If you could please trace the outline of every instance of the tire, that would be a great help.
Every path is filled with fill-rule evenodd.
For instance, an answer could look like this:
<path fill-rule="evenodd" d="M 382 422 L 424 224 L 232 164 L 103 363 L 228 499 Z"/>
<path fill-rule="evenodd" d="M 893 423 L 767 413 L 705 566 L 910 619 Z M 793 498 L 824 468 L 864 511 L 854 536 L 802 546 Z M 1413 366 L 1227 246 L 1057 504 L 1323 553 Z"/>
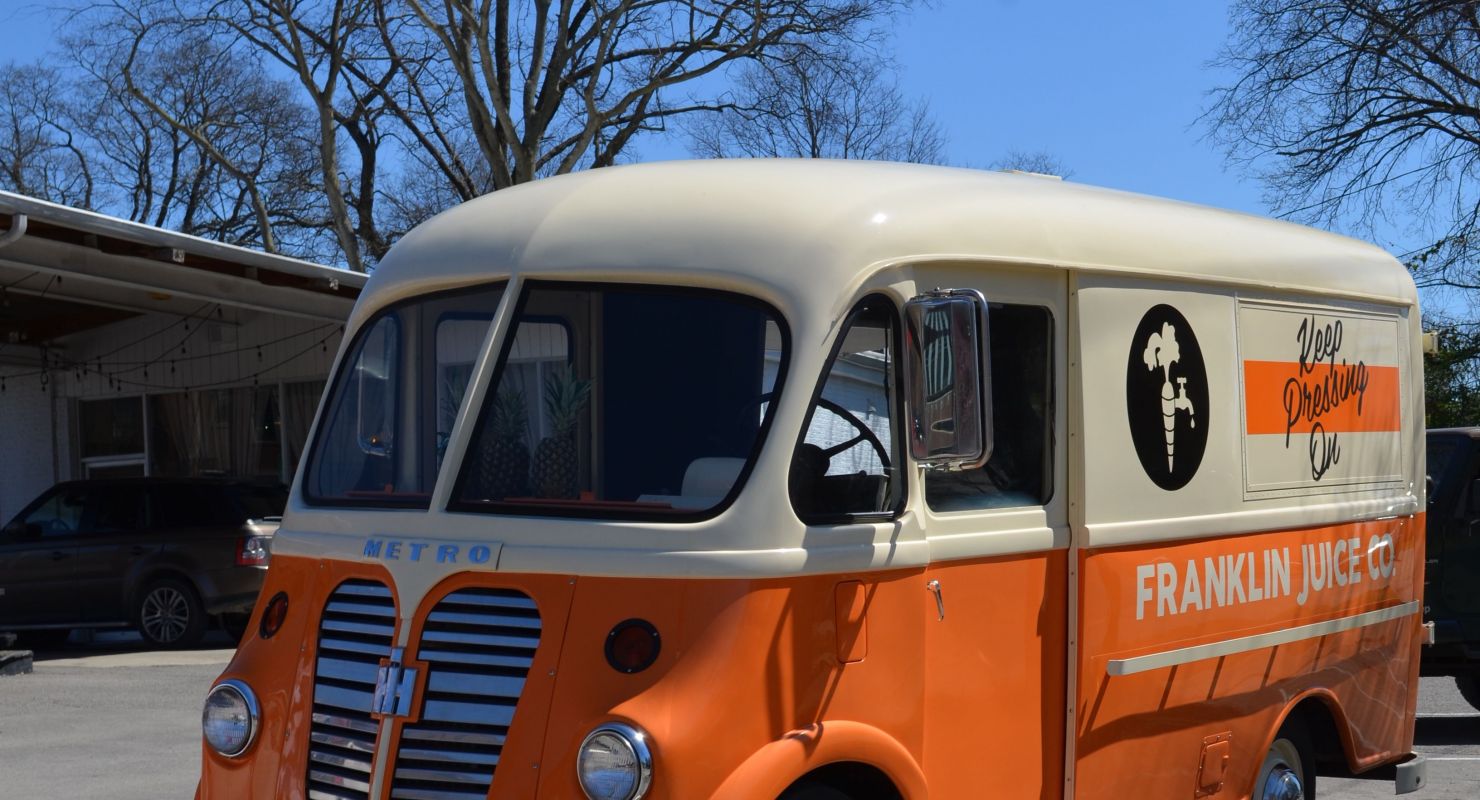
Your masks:
<path fill-rule="evenodd" d="M 794 785 L 786 790 L 778 800 L 852 800 L 851 796 L 828 785 L 809 781 Z"/>
<path fill-rule="evenodd" d="M 1258 773 L 1250 796 L 1251 800 L 1314 800 L 1316 796 L 1316 778 L 1314 756 L 1308 736 L 1298 724 L 1287 723 L 1272 742 Z"/>
<path fill-rule="evenodd" d="M 199 642 L 205 632 L 206 615 L 196 592 L 188 583 L 174 579 L 161 579 L 148 584 L 139 592 L 135 612 L 136 627 L 145 640 L 156 647 L 169 649 L 190 646 Z"/>
<path fill-rule="evenodd" d="M 1456 676 L 1456 685 L 1464 699 L 1476 710 L 1480 710 L 1480 673 L 1472 672 Z"/>

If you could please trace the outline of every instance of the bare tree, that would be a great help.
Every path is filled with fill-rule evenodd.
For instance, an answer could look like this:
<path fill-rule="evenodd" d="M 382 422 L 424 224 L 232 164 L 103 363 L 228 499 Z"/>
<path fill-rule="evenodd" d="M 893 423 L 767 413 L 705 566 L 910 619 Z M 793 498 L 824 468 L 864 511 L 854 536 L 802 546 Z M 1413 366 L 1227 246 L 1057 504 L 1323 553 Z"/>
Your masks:
<path fill-rule="evenodd" d="M 733 106 L 727 83 L 748 64 L 805 57 L 820 65 L 871 49 L 882 35 L 883 23 L 915 0 L 461 0 L 84 0 L 69 24 L 79 66 L 69 98 L 80 98 L 89 111 L 72 121 L 90 140 L 76 152 L 106 166 L 115 201 L 135 218 L 303 255 L 332 239 L 333 259 L 355 269 L 369 269 L 406 229 L 451 204 L 542 176 L 619 163 L 641 136 L 664 132 L 676 120 Z M 914 120 L 938 150 L 938 135 L 922 106 Z M 896 157 L 931 160 L 925 151 Z M 47 141 L 63 141 L 58 127 Z"/>
<path fill-rule="evenodd" d="M 1479 248 L 1480 197 L 1474 184 L 1480 169 L 1480 5 L 1470 0 L 1240 0 L 1233 5 L 1234 34 L 1217 65 L 1238 75 L 1234 82 L 1215 91 L 1204 118 L 1234 161 L 1261 168 L 1271 202 L 1286 214 L 1322 224 L 1346 219 L 1368 224 L 1395 212 L 1408 212 L 1438 238 L 1432 246 L 1409 254 L 1424 284 L 1480 289 L 1474 265 Z"/>
<path fill-rule="evenodd" d="M 233 47 L 231 39 L 180 15 L 174 6 L 158 0 L 142 2 L 109 2 L 91 6 L 74 16 L 63 43 L 74 66 L 69 98 L 80 110 L 73 115 L 77 130 L 85 136 L 113 214 L 193 234 L 307 257 L 332 258 L 334 248 L 324 248 L 320 240 L 330 218 L 312 179 L 315 163 L 311 122 L 290 84 L 267 75 L 258 52 Z"/>
<path fill-rule="evenodd" d="M 828 54 L 809 47 L 796 47 L 787 53 L 746 65 L 725 111 L 700 117 L 689 127 L 694 153 L 706 157 L 785 157 L 863 159 L 932 163 L 942 162 L 945 139 L 924 101 L 909 102 L 890 77 L 883 60 L 859 50 Z"/>
<path fill-rule="evenodd" d="M 386 51 L 384 34 L 390 26 L 384 3 L 377 0 L 332 0 L 318 4 L 293 0 L 214 0 L 202 6 L 191 6 L 195 18 L 234 35 L 259 54 L 287 69 L 308 101 L 315 121 L 315 142 L 318 153 L 318 184 L 328 205 L 328 222 L 350 269 L 365 270 L 367 249 L 372 260 L 381 257 L 391 244 L 376 222 L 376 188 L 383 135 L 379 123 L 388 89 L 399 76 L 401 62 Z M 341 146 L 341 133 L 349 146 L 348 159 Z"/>
<path fill-rule="evenodd" d="M 776 51 L 806 46 L 824 52 L 877 35 L 873 25 L 910 4 L 910 0 L 572 0 L 558 4 L 541 0 L 404 0 L 438 49 L 438 64 L 455 83 L 472 137 L 496 190 L 540 176 L 614 164 L 639 134 L 664 130 L 669 123 L 691 114 L 727 108 L 720 84 L 707 93 L 703 81 Z M 450 152 L 436 160 L 452 161 Z"/>
<path fill-rule="evenodd" d="M 1045 150 L 1029 151 L 1011 150 L 1002 158 L 992 163 L 989 169 L 1008 171 L 1024 172 L 1055 176 L 1066 179 L 1072 176 L 1073 172 L 1056 156 Z"/>
<path fill-rule="evenodd" d="M 95 185 L 88 148 L 76 134 L 75 107 L 67 100 L 66 81 L 58 70 L 40 64 L 28 65 L 9 64 L 0 68 L 0 186 L 31 196 L 85 208 L 93 208 Z"/>

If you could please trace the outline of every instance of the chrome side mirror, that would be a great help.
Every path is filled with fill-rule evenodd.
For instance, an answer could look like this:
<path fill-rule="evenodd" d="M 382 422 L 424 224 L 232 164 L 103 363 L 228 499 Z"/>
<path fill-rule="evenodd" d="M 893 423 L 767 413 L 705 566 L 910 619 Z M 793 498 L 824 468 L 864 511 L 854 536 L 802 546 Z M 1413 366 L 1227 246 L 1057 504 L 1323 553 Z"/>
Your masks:
<path fill-rule="evenodd" d="M 957 470 L 978 468 L 990 458 L 993 448 L 991 373 L 987 300 L 979 291 L 968 289 L 935 290 L 910 300 L 905 306 L 906 321 L 904 363 L 908 397 L 908 435 L 913 458 L 927 468 Z"/>

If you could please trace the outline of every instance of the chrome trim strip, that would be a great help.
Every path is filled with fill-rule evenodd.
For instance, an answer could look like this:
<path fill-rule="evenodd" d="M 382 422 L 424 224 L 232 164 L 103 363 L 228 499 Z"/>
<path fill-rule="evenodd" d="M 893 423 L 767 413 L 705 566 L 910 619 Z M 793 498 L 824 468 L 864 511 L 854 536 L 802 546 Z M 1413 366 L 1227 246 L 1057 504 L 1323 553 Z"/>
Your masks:
<path fill-rule="evenodd" d="M 536 617 L 456 611 L 435 611 L 426 617 L 429 622 L 475 625 L 483 627 L 507 627 L 529 629 L 537 631 L 541 629 L 541 620 Z"/>
<path fill-rule="evenodd" d="M 369 760 L 353 759 L 320 751 L 311 751 L 309 755 L 310 761 L 338 767 L 363 773 L 367 775 L 371 772 L 371 764 Z"/>
<path fill-rule="evenodd" d="M 483 800 L 487 797 L 486 792 L 473 791 L 467 792 L 444 790 L 431 790 L 416 788 L 397 788 L 392 791 L 391 800 Z"/>
<path fill-rule="evenodd" d="M 505 656 L 482 653 L 473 653 L 424 647 L 417 652 L 420 660 L 472 665 L 505 667 L 517 669 L 527 669 L 532 659 L 528 656 Z"/>
<path fill-rule="evenodd" d="M 407 727 L 403 729 L 402 738 L 420 741 L 453 743 L 492 747 L 502 747 L 506 741 L 506 737 L 498 734 L 439 730 L 428 728 L 426 723 L 413 727 Z"/>
<path fill-rule="evenodd" d="M 312 716 L 312 722 L 360 732 L 370 734 L 372 738 L 379 732 L 379 724 L 335 715 L 318 712 L 314 712 Z"/>
<path fill-rule="evenodd" d="M 1116 677 L 1213 658 L 1226 656 L 1300 641 L 1395 620 L 1418 613 L 1420 606 L 1419 600 L 1351 616 L 1259 634 L 1129 658 L 1109 660 L 1106 668 L 1107 674 Z"/>
<path fill-rule="evenodd" d="M 370 786 L 368 782 L 357 780 L 327 772 L 310 769 L 309 774 L 309 780 L 340 788 L 357 790 L 363 793 L 368 793 Z"/>
<path fill-rule="evenodd" d="M 396 769 L 394 776 L 398 779 L 474 784 L 486 786 L 492 779 L 492 771 L 487 770 L 480 772 L 401 767 Z"/>
<path fill-rule="evenodd" d="M 340 640 L 325 637 L 320 640 L 320 651 L 329 650 L 344 653 L 356 653 L 375 657 L 377 660 L 386 656 L 388 652 L 387 646 L 383 645 L 360 642 L 352 640 Z M 391 631 L 387 630 L 384 635 L 388 639 L 391 635 Z"/>
<path fill-rule="evenodd" d="M 377 680 L 378 666 L 372 663 L 361 661 L 353 661 L 325 656 L 321 656 L 318 661 L 318 676 L 374 686 Z"/>
<path fill-rule="evenodd" d="M 489 725 L 507 727 L 511 725 L 515 710 L 514 705 L 451 701 L 430 699 L 425 702 L 422 713 L 422 719 L 431 722 L 450 722 L 479 725 Z"/>
<path fill-rule="evenodd" d="M 535 650 L 540 640 L 540 634 L 538 630 L 531 631 L 529 635 L 496 635 L 465 633 L 437 630 L 425 630 L 421 641 L 436 644 L 460 644 L 480 646 L 517 648 Z"/>
<path fill-rule="evenodd" d="M 323 744 L 341 749 L 372 755 L 374 751 L 373 739 L 369 740 L 356 739 L 318 731 L 313 731 L 309 737 L 312 742 Z"/>
<path fill-rule="evenodd" d="M 537 610 L 537 605 L 531 598 L 519 595 L 476 594 L 468 593 L 455 593 L 444 600 L 439 606 L 481 606 L 510 609 Z"/>
<path fill-rule="evenodd" d="M 388 606 L 382 606 L 349 601 L 331 600 L 325 608 L 325 613 L 339 613 L 381 617 L 394 618 L 395 610 Z"/>
<path fill-rule="evenodd" d="M 432 671 L 426 688 L 430 692 L 500 698 L 516 701 L 521 697 L 526 678 L 498 675 L 463 673 L 444 671 Z"/>

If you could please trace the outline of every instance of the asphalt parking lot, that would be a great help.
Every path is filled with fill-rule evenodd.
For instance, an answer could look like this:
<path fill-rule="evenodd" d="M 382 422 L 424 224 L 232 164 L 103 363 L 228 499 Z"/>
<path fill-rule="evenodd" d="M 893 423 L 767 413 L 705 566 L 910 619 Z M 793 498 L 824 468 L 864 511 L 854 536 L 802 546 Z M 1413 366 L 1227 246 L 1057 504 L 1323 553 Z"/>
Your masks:
<path fill-rule="evenodd" d="M 231 656 L 231 643 L 223 634 L 213 633 L 199 648 L 182 651 L 148 651 L 134 634 L 110 633 L 37 655 L 33 674 L 0 678 L 0 797 L 4 800 L 74 800 L 81 797 L 115 800 L 163 800 L 192 797 L 198 772 L 200 706 L 205 693 Z M 1429 786 L 1413 797 L 1429 800 L 1471 800 L 1480 796 L 1480 715 L 1462 699 L 1450 678 L 1424 678 L 1420 690 L 1417 749 L 1429 758 Z M 1324 800 L 1363 800 L 1393 796 L 1391 781 L 1321 778 L 1317 795 Z"/>

